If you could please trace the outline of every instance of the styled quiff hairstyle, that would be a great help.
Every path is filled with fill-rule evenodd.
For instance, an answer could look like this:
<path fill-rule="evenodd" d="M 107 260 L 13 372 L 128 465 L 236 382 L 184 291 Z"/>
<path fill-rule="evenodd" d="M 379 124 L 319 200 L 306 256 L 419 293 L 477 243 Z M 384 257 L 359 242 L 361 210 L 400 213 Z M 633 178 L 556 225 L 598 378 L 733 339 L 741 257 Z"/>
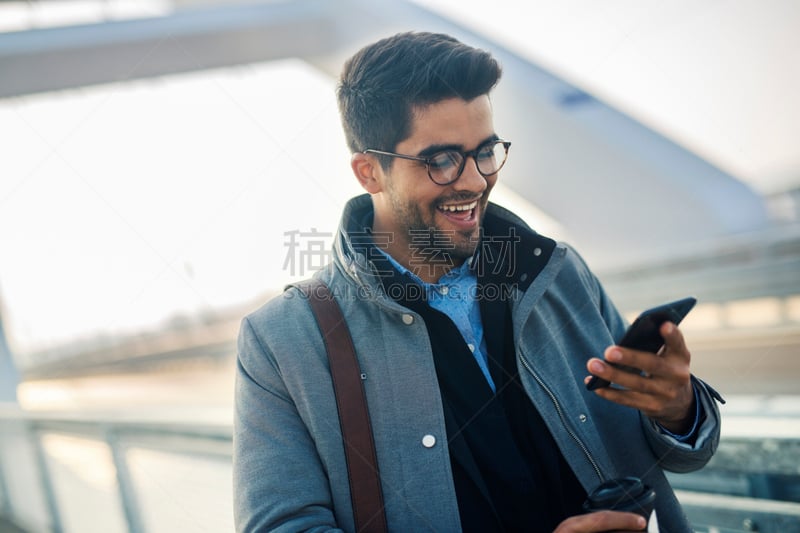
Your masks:
<path fill-rule="evenodd" d="M 345 63 L 337 89 L 339 109 L 347 142 L 352 154 L 370 148 L 393 152 L 397 144 L 410 136 L 414 109 L 455 97 L 468 101 L 490 92 L 501 76 L 501 67 L 488 52 L 468 46 L 448 35 L 423 32 L 407 32 L 383 39 L 361 49 Z M 390 167 L 392 158 L 381 157 L 381 165 L 386 171 Z"/>

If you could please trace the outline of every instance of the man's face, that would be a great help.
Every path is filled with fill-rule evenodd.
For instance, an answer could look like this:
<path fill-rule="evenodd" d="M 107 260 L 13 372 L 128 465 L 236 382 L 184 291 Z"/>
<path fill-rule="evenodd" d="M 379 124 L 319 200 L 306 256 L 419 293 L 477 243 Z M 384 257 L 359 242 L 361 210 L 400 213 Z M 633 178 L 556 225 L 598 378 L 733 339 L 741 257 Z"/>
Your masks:
<path fill-rule="evenodd" d="M 418 258 L 436 256 L 436 250 L 449 253 L 455 265 L 474 254 L 490 191 L 496 182 L 497 174 L 485 177 L 478 172 L 474 159 L 470 157 L 466 162 L 461 176 L 453 183 L 443 186 L 435 184 L 429 177 L 424 163 L 395 158 L 388 172 L 382 173 L 382 191 L 373 197 L 375 208 L 374 232 L 391 232 L 394 242 L 389 246 L 390 253 L 402 262 L 409 255 Z M 487 141 L 496 138 L 493 126 L 491 105 L 488 96 L 483 95 L 468 102 L 459 98 L 447 99 L 415 110 L 410 136 L 398 144 L 394 151 L 401 154 L 425 157 L 443 149 L 472 150 Z M 425 235 L 432 237 L 426 241 Z"/>

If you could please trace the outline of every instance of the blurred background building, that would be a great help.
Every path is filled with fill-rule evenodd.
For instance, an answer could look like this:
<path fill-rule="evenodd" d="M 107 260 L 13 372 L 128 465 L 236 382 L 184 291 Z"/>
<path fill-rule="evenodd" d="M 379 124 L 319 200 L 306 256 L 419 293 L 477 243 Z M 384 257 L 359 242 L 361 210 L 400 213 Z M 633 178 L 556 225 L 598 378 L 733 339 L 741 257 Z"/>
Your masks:
<path fill-rule="evenodd" d="M 360 190 L 350 172 L 333 91 L 342 61 L 364 44 L 401 30 L 444 31 L 497 55 L 505 74 L 493 97 L 497 132 L 514 143 L 493 199 L 517 212 L 541 233 L 569 241 L 583 254 L 626 315 L 692 293 L 700 302 L 684 323 L 695 371 L 727 396 L 722 444 L 713 462 L 699 473 L 670 477 L 697 531 L 800 531 L 800 75 L 800 5 L 795 0 L 670 2 L 647 0 L 533 2 L 453 0 L 285 0 L 37 0 L 0 3 L 0 516 L 30 532 L 232 531 L 230 445 L 235 343 L 239 320 L 294 280 L 306 277 L 327 262 L 341 206 Z"/>

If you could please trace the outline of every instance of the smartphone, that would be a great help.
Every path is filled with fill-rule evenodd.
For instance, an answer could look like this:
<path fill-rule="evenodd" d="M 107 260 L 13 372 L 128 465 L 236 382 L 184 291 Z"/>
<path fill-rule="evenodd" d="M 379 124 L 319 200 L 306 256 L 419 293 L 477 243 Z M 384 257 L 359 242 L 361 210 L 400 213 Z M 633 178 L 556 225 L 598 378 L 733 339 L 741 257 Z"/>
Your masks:
<path fill-rule="evenodd" d="M 668 321 L 677 325 L 686 316 L 696 303 L 696 299 L 692 296 L 683 299 L 661 305 L 642 312 L 630 326 L 621 339 L 617 342 L 618 346 L 654 353 L 658 352 L 665 343 L 659 331 L 661 326 Z M 593 375 L 591 379 L 586 385 L 586 389 L 591 390 L 609 386 L 611 382 Z M 637 369 L 612 363 L 607 363 L 616 367 L 625 369 L 636 373 L 641 372 Z"/>

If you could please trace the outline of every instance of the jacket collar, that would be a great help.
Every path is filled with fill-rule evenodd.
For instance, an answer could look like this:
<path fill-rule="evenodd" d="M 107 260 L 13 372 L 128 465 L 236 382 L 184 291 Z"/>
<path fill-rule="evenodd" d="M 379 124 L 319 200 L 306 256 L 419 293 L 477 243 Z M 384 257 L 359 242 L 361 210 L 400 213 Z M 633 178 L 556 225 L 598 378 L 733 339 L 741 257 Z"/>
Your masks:
<path fill-rule="evenodd" d="M 556 246 L 555 241 L 536 233 L 520 217 L 500 206 L 490 202 L 487 208 L 481 239 L 473 261 L 479 277 L 492 282 L 516 287 L 524 291 L 548 262 Z M 376 265 L 378 251 L 372 245 L 371 229 L 374 215 L 372 200 L 368 193 L 353 198 L 346 204 L 333 245 L 333 262 L 336 268 L 357 285 L 380 292 L 381 272 Z"/>

